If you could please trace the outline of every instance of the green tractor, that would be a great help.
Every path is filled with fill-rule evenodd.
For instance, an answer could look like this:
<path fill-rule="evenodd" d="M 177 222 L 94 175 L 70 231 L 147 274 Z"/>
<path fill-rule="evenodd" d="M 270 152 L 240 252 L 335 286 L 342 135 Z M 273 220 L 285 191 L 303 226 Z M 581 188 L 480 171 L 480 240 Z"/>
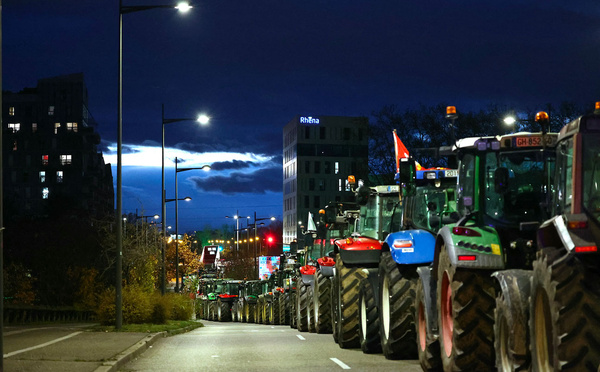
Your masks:
<path fill-rule="evenodd" d="M 542 132 L 468 138 L 457 140 L 453 148 L 459 160 L 457 191 L 457 211 L 461 219 L 454 224 L 443 226 L 437 234 L 433 266 L 418 268 L 419 278 L 416 290 L 417 298 L 416 315 L 419 359 L 424 370 L 435 370 L 441 367 L 446 371 L 491 370 L 495 364 L 494 335 L 494 312 L 496 308 L 496 296 L 500 286 L 492 274 L 498 270 L 531 268 L 536 254 L 535 240 L 536 230 L 545 218 L 546 196 L 554 164 L 557 133 L 547 133 L 543 124 Z"/>

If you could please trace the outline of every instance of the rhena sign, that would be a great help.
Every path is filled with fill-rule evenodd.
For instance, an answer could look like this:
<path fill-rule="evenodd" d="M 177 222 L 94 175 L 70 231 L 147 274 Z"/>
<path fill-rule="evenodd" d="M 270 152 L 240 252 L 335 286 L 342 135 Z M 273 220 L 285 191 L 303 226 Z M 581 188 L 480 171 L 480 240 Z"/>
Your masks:
<path fill-rule="evenodd" d="M 300 117 L 300 119 L 299 119 L 301 124 L 319 124 L 319 120 L 318 118 L 308 117 Z"/>

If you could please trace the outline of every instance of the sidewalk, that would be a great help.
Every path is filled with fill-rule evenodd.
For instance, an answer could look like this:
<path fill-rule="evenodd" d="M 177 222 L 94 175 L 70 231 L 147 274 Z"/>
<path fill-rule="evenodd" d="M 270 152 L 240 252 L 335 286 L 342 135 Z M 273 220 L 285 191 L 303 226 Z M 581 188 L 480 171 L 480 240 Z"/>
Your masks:
<path fill-rule="evenodd" d="M 150 347 L 159 339 L 169 335 L 186 332 L 188 329 L 181 329 L 174 332 L 146 333 L 124 332 L 98 332 L 89 330 L 89 325 L 65 325 L 58 324 L 54 325 L 19 327 L 9 327 L 4 330 L 4 370 L 9 371 L 35 372 L 39 371 L 92 372 L 103 372 L 116 371 Z"/>

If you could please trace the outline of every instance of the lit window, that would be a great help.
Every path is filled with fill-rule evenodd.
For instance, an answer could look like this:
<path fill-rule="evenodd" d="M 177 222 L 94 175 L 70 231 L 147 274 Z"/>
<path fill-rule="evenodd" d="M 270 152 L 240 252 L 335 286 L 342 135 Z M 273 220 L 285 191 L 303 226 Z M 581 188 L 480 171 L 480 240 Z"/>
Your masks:
<path fill-rule="evenodd" d="M 20 129 L 20 123 L 9 123 L 8 125 L 8 129 L 12 130 L 13 133 L 15 133 L 19 131 Z"/>
<path fill-rule="evenodd" d="M 335 162 L 335 171 L 334 169 L 335 174 L 339 174 L 339 162 Z"/>
<path fill-rule="evenodd" d="M 49 155 L 42 155 L 42 165 L 47 166 L 49 163 Z"/>
<path fill-rule="evenodd" d="M 61 126 L 61 124 L 59 123 L 55 123 L 55 126 L 54 133 L 57 134 L 59 129 Z"/>
<path fill-rule="evenodd" d="M 9 107 L 9 116 L 14 116 L 15 114 L 15 107 Z"/>
<path fill-rule="evenodd" d="M 44 187 L 42 190 L 42 199 L 48 199 L 49 197 L 49 189 L 48 187 Z"/>
<path fill-rule="evenodd" d="M 77 123 L 72 123 L 74 122 L 69 123 L 69 121 L 66 125 L 67 131 L 77 132 L 78 131 L 78 127 Z"/>
<path fill-rule="evenodd" d="M 39 174 L 40 182 L 42 183 L 46 182 L 46 172 L 44 171 L 40 171 Z"/>
<path fill-rule="evenodd" d="M 17 140 L 14 140 L 13 143 L 13 151 L 17 151 L 18 147 Z"/>
<path fill-rule="evenodd" d="M 342 191 L 342 179 L 338 179 L 338 191 Z"/>
<path fill-rule="evenodd" d="M 58 183 L 62 183 L 64 178 L 64 174 L 63 171 L 57 171 L 56 174 L 56 182 Z"/>
<path fill-rule="evenodd" d="M 53 116 L 54 114 L 55 107 L 53 106 L 49 106 L 48 110 L 48 114 L 49 116 Z"/>
<path fill-rule="evenodd" d="M 32 131 L 33 133 L 37 132 L 38 127 L 37 123 L 32 123 Z"/>
<path fill-rule="evenodd" d="M 68 165 L 72 163 L 72 156 L 70 155 L 60 155 L 61 166 L 62 165 Z"/>

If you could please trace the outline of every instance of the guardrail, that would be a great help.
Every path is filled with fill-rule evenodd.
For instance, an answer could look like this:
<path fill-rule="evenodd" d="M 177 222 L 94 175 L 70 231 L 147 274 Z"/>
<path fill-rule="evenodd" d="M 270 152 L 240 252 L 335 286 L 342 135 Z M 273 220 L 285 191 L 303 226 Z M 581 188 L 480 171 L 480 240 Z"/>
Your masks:
<path fill-rule="evenodd" d="M 95 313 L 92 311 L 88 311 L 78 310 L 72 307 L 57 307 L 23 306 L 4 305 L 4 310 L 3 319 L 5 324 L 13 324 L 37 322 L 90 322 L 95 321 Z"/>

